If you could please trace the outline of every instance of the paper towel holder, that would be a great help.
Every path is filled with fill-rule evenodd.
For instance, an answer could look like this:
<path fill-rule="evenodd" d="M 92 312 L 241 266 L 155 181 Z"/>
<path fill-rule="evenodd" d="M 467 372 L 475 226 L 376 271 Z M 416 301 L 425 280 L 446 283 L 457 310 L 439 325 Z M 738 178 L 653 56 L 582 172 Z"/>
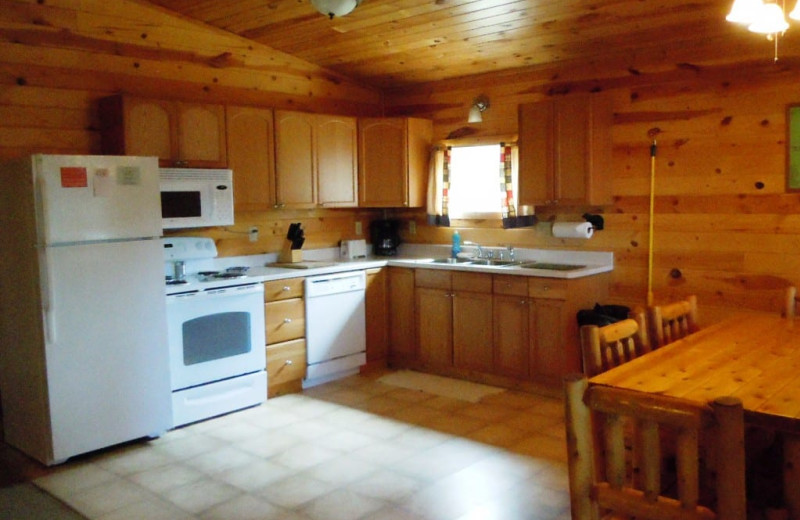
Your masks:
<path fill-rule="evenodd" d="M 592 224 L 592 228 L 596 231 L 603 230 L 604 228 L 604 218 L 600 215 L 586 213 L 581 216 L 587 221 Z"/>

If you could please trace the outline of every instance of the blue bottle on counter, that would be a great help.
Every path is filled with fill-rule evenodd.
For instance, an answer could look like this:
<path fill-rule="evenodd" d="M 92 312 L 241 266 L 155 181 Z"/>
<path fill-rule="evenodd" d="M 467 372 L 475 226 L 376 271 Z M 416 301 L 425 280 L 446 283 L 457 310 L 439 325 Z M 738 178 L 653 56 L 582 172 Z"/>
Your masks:
<path fill-rule="evenodd" d="M 457 258 L 458 253 L 461 251 L 461 239 L 458 230 L 454 230 L 452 237 L 452 258 Z"/>

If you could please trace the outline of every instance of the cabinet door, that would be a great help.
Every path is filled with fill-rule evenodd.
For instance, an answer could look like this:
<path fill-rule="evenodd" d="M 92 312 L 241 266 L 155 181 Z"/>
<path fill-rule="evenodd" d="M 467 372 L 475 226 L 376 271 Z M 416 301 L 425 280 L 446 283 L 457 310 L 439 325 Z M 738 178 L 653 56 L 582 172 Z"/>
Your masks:
<path fill-rule="evenodd" d="M 227 166 L 225 119 L 224 106 L 220 105 L 185 103 L 176 103 L 177 136 L 175 164 L 180 165 L 210 168 L 223 168 Z"/>
<path fill-rule="evenodd" d="M 408 206 L 409 198 L 407 179 L 408 165 L 407 149 L 408 145 L 406 120 L 402 118 L 364 118 L 359 120 L 359 205 L 366 207 L 401 207 Z"/>
<path fill-rule="evenodd" d="M 456 367 L 488 373 L 492 372 L 493 362 L 492 297 L 491 293 L 469 292 L 459 291 L 452 296 L 453 319 L 453 349 L 454 363 Z"/>
<path fill-rule="evenodd" d="M 314 115 L 298 112 L 275 111 L 276 168 L 276 197 L 278 207 L 305 208 L 316 208 L 314 140 Z"/>
<path fill-rule="evenodd" d="M 527 298 L 516 295 L 495 295 L 493 300 L 494 350 L 493 364 L 494 372 L 500 375 L 523 379 L 528 377 L 529 371 L 530 331 L 529 316 L 529 304 Z"/>
<path fill-rule="evenodd" d="M 390 267 L 387 272 L 388 279 L 389 305 L 389 359 L 393 366 L 400 366 L 410 363 L 416 359 L 415 296 L 414 277 L 414 269 Z"/>
<path fill-rule="evenodd" d="M 367 273 L 365 302 L 366 320 L 366 353 L 367 363 L 385 362 L 387 355 L 387 347 L 389 343 L 388 311 L 387 296 L 387 277 L 385 269 L 369 269 Z"/>
<path fill-rule="evenodd" d="M 590 99 L 588 95 L 579 95 L 566 98 L 559 98 L 555 100 L 555 157 L 556 163 L 554 179 L 554 201 L 561 204 L 579 204 L 587 202 L 587 182 L 589 178 L 589 171 L 591 150 L 589 149 Z"/>
<path fill-rule="evenodd" d="M 453 367 L 453 339 L 452 296 L 450 292 L 445 290 L 417 287 L 415 294 L 416 298 L 417 331 L 418 339 L 418 359 L 424 365 L 430 367 Z"/>
<path fill-rule="evenodd" d="M 240 211 L 260 211 L 272 209 L 275 203 L 273 111 L 269 109 L 229 106 L 226 111 L 228 165 L 233 170 L 234 182 L 235 210 Z"/>
<path fill-rule="evenodd" d="M 124 148 L 106 153 L 112 153 L 139 156 L 157 156 L 162 166 L 170 166 L 174 157 L 174 144 L 177 138 L 177 123 L 172 102 L 160 100 L 129 97 L 125 96 L 121 102 L 123 107 L 121 124 L 124 129 Z"/>
<path fill-rule="evenodd" d="M 569 367 L 568 352 L 563 343 L 565 321 L 563 300 L 543 298 L 537 298 L 532 301 L 530 317 L 531 348 L 530 369 L 531 376 L 543 378 L 553 381 L 558 380 L 569 372 L 574 371 L 574 367 Z"/>
<path fill-rule="evenodd" d="M 519 159 L 518 198 L 520 204 L 533 205 L 544 205 L 553 203 L 555 193 L 554 170 L 555 166 L 554 147 L 554 105 L 552 101 L 523 104 L 519 105 Z"/>
<path fill-rule="evenodd" d="M 357 184 L 357 127 L 355 118 L 335 116 L 318 116 L 315 132 L 317 184 L 318 204 L 327 207 L 354 207 L 358 205 Z"/>
<path fill-rule="evenodd" d="M 407 203 L 408 207 L 424 207 L 427 202 L 427 190 L 433 130 L 432 120 L 409 118 L 407 122 L 408 129 L 407 134 L 408 154 L 407 189 L 408 190 Z"/>

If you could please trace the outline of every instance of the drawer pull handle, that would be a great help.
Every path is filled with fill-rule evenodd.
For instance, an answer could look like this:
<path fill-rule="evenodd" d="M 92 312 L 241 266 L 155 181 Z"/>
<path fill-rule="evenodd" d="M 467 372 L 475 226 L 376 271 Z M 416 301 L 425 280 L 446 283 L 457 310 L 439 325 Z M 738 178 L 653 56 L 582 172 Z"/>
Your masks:
<path fill-rule="evenodd" d="M 290 318 L 284 318 L 283 322 L 287 324 L 292 322 L 292 319 Z"/>
<path fill-rule="evenodd" d="M 285 363 L 285 365 L 293 365 L 293 361 L 291 360 L 286 360 Z"/>
<path fill-rule="evenodd" d="M 290 287 L 288 286 L 283 286 L 282 290 L 285 292 L 286 292 L 290 291 Z"/>

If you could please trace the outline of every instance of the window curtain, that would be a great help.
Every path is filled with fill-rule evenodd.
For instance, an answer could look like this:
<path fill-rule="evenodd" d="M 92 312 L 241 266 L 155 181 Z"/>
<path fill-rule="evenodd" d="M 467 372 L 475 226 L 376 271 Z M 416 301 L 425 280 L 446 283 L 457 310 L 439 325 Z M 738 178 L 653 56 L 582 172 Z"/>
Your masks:
<path fill-rule="evenodd" d="M 448 205 L 450 181 L 450 147 L 443 148 L 434 148 L 431 153 L 429 164 L 429 174 L 427 196 L 427 216 L 428 224 L 433 226 L 450 227 L 450 221 L 448 211 Z"/>
<path fill-rule="evenodd" d="M 504 143 L 500 143 L 500 176 L 501 198 L 501 211 L 503 228 L 512 228 L 532 226 L 536 223 L 533 215 L 519 216 L 514 202 L 513 181 L 513 164 L 516 162 L 515 157 L 518 153 L 517 147 Z"/>

